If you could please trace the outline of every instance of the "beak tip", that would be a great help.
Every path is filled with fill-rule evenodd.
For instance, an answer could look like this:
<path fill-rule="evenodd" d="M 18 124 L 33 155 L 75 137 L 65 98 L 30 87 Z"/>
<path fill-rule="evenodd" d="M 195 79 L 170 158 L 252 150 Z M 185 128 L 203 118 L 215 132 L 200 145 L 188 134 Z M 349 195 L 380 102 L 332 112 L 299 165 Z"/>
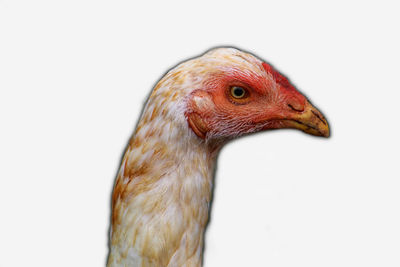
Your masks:
<path fill-rule="evenodd" d="M 321 137 L 329 138 L 330 136 L 330 128 L 328 123 L 326 119 L 318 109 L 317 109 L 309 103 L 308 104 L 308 108 L 310 111 L 309 123 L 315 127 Z"/>
<path fill-rule="evenodd" d="M 327 138 L 331 137 L 330 136 L 330 129 L 327 123 L 325 128 L 324 126 L 321 130 L 320 128 L 321 132 L 321 136 Z"/>
<path fill-rule="evenodd" d="M 330 136 L 330 134 L 329 129 L 327 132 L 323 133 L 322 137 L 329 138 Z"/>

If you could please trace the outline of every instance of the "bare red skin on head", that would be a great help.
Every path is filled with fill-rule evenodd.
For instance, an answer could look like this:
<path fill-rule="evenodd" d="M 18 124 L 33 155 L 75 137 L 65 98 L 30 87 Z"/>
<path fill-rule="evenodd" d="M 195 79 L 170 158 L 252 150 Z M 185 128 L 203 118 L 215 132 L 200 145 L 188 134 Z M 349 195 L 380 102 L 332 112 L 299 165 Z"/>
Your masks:
<path fill-rule="evenodd" d="M 272 86 L 271 81 L 256 73 L 249 72 L 245 72 L 235 69 L 231 69 L 229 72 L 217 74 L 210 77 L 205 83 L 205 89 L 212 97 L 213 101 L 215 104 L 215 108 L 219 115 L 222 115 L 227 118 L 231 118 L 236 117 L 239 123 L 245 119 L 243 118 L 249 119 L 249 115 L 251 115 L 250 119 L 258 117 L 259 113 L 264 113 L 272 99 L 272 95 L 269 88 Z M 249 96 L 242 100 L 235 100 L 230 97 L 230 88 L 233 86 L 237 86 L 242 87 L 249 92 Z"/>
<path fill-rule="evenodd" d="M 263 61 L 262 65 L 265 71 L 271 75 L 275 79 L 276 83 L 280 85 L 282 90 L 286 91 L 286 92 L 289 97 L 289 103 L 288 104 L 292 106 L 295 110 L 300 111 L 304 110 L 305 103 L 306 99 L 302 94 L 298 92 L 294 86 L 290 83 L 288 79 L 276 70 L 270 65 L 264 62 Z"/>
<path fill-rule="evenodd" d="M 216 73 L 210 74 L 203 84 L 203 88 L 197 90 L 193 92 L 192 97 L 188 104 L 188 110 L 186 113 L 189 125 L 196 134 L 203 139 L 207 137 L 218 136 L 234 136 L 259 130 L 259 124 L 264 124 L 269 121 L 269 128 L 279 128 L 280 124 L 274 121 L 289 117 L 293 111 L 300 112 L 304 110 L 306 102 L 306 98 L 296 90 L 294 86 L 282 75 L 267 63 L 262 63 L 262 68 L 265 72 L 273 77 L 273 80 L 263 73 L 255 73 L 249 70 L 245 71 L 234 68 Z M 230 94 L 230 88 L 233 86 L 241 86 L 249 92 L 248 97 L 234 100 Z M 208 99 L 199 106 L 195 100 L 195 96 L 206 99 Z"/>

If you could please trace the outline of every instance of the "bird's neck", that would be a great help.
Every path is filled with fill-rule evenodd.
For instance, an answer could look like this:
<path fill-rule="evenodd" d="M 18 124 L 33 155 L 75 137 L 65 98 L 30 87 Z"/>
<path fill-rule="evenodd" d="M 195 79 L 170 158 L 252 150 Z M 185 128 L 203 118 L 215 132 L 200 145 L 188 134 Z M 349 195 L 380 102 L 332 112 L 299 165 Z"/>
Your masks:
<path fill-rule="evenodd" d="M 204 231 L 207 223 L 212 191 L 212 182 L 216 156 L 218 148 L 214 145 L 207 144 L 192 133 L 190 129 L 179 121 L 160 122 L 146 121 L 145 116 L 139 124 L 135 135 L 132 139 L 123 160 L 114 190 L 113 199 L 112 234 L 109 266 L 154 266 L 180 266 L 197 267 L 201 266 L 203 239 Z"/>

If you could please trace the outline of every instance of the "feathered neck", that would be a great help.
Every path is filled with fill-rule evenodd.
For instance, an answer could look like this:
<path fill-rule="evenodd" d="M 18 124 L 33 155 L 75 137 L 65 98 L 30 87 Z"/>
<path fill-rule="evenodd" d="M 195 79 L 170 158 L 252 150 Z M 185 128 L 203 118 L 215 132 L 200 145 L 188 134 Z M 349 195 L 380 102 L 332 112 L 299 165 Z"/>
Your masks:
<path fill-rule="evenodd" d="M 211 198 L 213 173 L 217 152 L 219 146 L 207 143 L 197 137 L 189 128 L 181 110 L 182 106 L 176 103 L 173 107 L 163 107 L 161 102 L 166 96 L 159 98 L 157 94 L 153 93 L 148 102 L 135 133 L 130 142 L 122 162 L 113 193 L 112 206 L 113 210 L 112 219 L 112 226 L 111 249 L 107 266 L 197 266 L 201 266 L 204 229 L 208 220 L 208 214 Z"/>

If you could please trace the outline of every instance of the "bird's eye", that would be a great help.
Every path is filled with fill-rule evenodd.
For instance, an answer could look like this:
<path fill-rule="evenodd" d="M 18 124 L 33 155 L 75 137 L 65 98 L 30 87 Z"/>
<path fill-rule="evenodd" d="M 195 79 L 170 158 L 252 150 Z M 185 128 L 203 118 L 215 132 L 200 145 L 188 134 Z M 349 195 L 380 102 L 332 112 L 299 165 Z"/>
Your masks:
<path fill-rule="evenodd" d="M 233 98 L 234 97 L 236 99 L 240 99 L 245 97 L 246 93 L 246 90 L 241 87 L 236 86 L 232 86 L 230 91 Z"/>

